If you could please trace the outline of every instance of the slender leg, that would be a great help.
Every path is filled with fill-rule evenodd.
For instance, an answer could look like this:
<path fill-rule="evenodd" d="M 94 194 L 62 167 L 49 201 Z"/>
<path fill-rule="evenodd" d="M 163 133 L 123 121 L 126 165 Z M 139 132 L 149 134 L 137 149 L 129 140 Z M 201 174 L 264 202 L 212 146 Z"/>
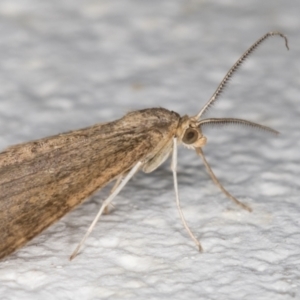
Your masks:
<path fill-rule="evenodd" d="M 205 158 L 204 154 L 201 148 L 196 148 L 196 150 L 197 154 L 201 157 L 208 172 L 210 176 L 213 181 L 221 190 L 226 196 L 238 205 L 244 209 L 250 212 L 253 210 L 248 206 L 245 204 L 241 202 L 229 193 L 221 184 L 213 172 Z"/>
<path fill-rule="evenodd" d="M 177 139 L 175 136 L 173 139 L 173 144 L 172 161 L 171 168 L 173 173 L 174 185 L 175 192 L 176 202 L 180 217 L 185 228 L 193 241 L 194 241 L 200 252 L 202 252 L 202 247 L 200 243 L 196 238 L 188 226 L 184 217 L 180 204 L 179 194 L 178 192 L 177 173 Z"/>
<path fill-rule="evenodd" d="M 123 177 L 122 176 L 121 174 L 117 179 L 111 190 L 109 194 L 110 195 L 112 194 L 121 182 Z M 108 206 L 106 206 L 104 210 L 103 214 L 108 214 Z M 113 207 L 115 206 L 111 203 L 109 204 Z"/>
<path fill-rule="evenodd" d="M 138 162 L 130 171 L 125 177 L 123 181 L 119 184 L 109 196 L 102 204 L 102 205 L 98 213 L 91 224 L 83 238 L 74 251 L 70 257 L 71 261 L 77 254 L 87 238 L 91 232 L 102 214 L 104 210 L 117 195 L 122 189 L 126 184 L 133 176 L 139 169 L 142 164 L 141 162 Z"/>

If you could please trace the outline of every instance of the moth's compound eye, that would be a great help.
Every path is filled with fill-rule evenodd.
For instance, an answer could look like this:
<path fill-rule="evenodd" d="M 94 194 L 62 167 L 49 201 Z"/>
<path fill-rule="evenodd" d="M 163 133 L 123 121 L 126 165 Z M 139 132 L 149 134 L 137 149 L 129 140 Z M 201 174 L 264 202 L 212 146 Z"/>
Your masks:
<path fill-rule="evenodd" d="M 194 128 L 188 128 L 185 132 L 183 138 L 182 137 L 182 142 L 186 144 L 192 144 L 196 142 L 198 140 L 199 136 L 199 132 Z"/>

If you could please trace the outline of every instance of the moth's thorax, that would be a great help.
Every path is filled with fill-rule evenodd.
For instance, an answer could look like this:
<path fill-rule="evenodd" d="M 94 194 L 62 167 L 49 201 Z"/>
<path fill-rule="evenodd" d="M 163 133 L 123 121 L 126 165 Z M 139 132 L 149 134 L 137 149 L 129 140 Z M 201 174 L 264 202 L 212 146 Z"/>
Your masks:
<path fill-rule="evenodd" d="M 181 143 L 185 146 L 190 149 L 200 148 L 204 146 L 205 145 L 207 141 L 206 137 L 202 134 L 201 128 L 199 126 L 199 121 L 193 117 L 189 117 L 186 115 L 180 119 L 177 129 L 176 134 L 179 143 Z"/>

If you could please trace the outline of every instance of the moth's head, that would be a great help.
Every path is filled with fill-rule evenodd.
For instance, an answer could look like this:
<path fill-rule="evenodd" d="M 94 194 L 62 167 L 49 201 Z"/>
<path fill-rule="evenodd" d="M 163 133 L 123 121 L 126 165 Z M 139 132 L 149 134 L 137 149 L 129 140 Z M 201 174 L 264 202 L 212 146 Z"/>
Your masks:
<path fill-rule="evenodd" d="M 279 132 L 269 127 L 249 121 L 241 119 L 231 118 L 211 118 L 200 120 L 197 119 L 197 117 L 193 117 L 183 116 L 181 120 L 177 129 L 176 135 L 181 143 L 188 148 L 195 149 L 203 147 L 206 143 L 207 139 L 202 132 L 202 128 L 206 126 L 217 125 L 230 125 L 235 124 L 247 126 L 266 131 L 274 134 L 278 134 Z"/>
<path fill-rule="evenodd" d="M 207 139 L 203 134 L 198 122 L 192 118 L 187 118 L 189 117 L 184 116 L 181 121 L 181 123 L 179 127 L 178 128 L 177 135 L 181 143 L 188 148 L 192 149 L 199 148 L 203 147 L 206 143 Z"/>

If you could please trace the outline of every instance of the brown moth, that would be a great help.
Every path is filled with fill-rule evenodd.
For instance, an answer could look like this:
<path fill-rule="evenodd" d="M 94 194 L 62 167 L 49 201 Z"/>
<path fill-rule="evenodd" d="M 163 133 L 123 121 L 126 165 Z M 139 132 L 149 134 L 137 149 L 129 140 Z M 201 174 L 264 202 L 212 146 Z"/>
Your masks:
<path fill-rule="evenodd" d="M 288 42 L 286 37 L 279 32 L 269 32 L 252 45 L 239 59 L 228 72 L 210 99 L 197 115 L 192 117 L 183 116 L 163 108 L 153 108 L 136 111 L 129 113 L 120 119 L 109 123 L 99 124 L 83 129 L 69 132 L 13 146 L 0 153 L 0 258 L 7 256 L 22 246 L 101 188 L 110 182 L 116 180 L 110 195 L 103 203 L 100 210 L 83 239 L 70 258 L 75 257 L 84 241 L 105 209 L 135 173 L 141 169 L 147 173 L 151 172 L 164 162 L 172 152 L 172 167 L 176 200 L 178 209 L 185 228 L 201 251 L 202 247 L 187 225 L 180 207 L 177 182 L 176 166 L 177 162 L 177 144 L 182 144 L 192 149 L 202 158 L 208 172 L 214 182 L 229 198 L 246 210 L 251 211 L 249 207 L 236 199 L 223 187 L 215 176 L 205 158 L 202 149 L 206 142 L 206 138 L 202 133 L 202 128 L 207 125 L 216 124 L 235 124 L 248 125 L 276 134 L 277 131 L 265 126 L 241 119 L 229 118 L 216 118 L 200 119 L 220 95 L 232 75 L 249 55 L 264 41 L 269 37 L 277 35 L 283 38 L 288 50 Z"/>

